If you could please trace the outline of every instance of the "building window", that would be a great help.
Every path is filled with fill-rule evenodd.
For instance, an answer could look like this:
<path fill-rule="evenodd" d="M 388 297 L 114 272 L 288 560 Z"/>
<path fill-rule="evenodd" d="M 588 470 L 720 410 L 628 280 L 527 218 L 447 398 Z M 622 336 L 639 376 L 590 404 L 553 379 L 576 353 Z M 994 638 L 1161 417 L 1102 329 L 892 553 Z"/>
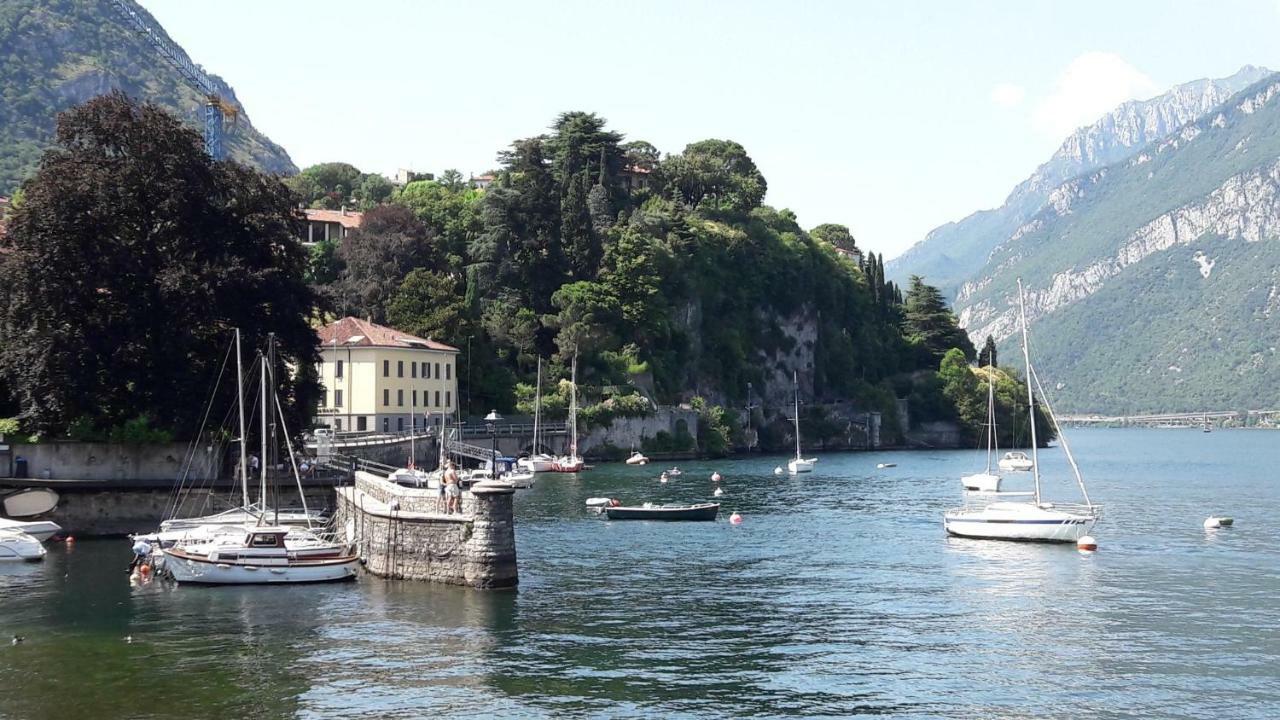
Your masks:
<path fill-rule="evenodd" d="M 445 407 L 450 409 L 451 405 L 451 391 L 445 391 Z"/>
<path fill-rule="evenodd" d="M 344 377 L 344 360 L 337 360 L 335 368 L 335 378 L 340 378 Z"/>
<path fill-rule="evenodd" d="M 411 375 L 412 378 L 417 378 L 417 363 L 412 362 L 410 363 Z"/>
<path fill-rule="evenodd" d="M 340 389 L 336 389 L 334 392 L 334 407 L 339 408 L 343 407 L 343 391 Z"/>
<path fill-rule="evenodd" d="M 389 432 L 389 418 L 384 417 L 382 423 L 382 428 L 383 432 Z"/>
<path fill-rule="evenodd" d="M 418 392 L 416 389 L 412 391 L 412 400 L 413 406 L 415 409 L 418 405 Z"/>
<path fill-rule="evenodd" d="M 397 431 L 404 431 L 404 417 L 397 417 Z"/>
<path fill-rule="evenodd" d="M 397 389 L 397 405 L 402 407 L 404 404 L 403 400 L 404 398 L 404 394 L 403 389 Z"/>
<path fill-rule="evenodd" d="M 383 406 L 390 406 L 390 400 L 389 389 L 384 388 L 383 401 Z"/>
<path fill-rule="evenodd" d="M 384 360 L 383 365 L 383 377 L 389 377 L 389 368 L 390 370 L 389 360 Z"/>
<path fill-rule="evenodd" d="M 357 416 L 357 430 L 362 432 L 367 430 L 367 418 L 364 416 Z"/>
<path fill-rule="evenodd" d="M 397 361 L 397 377 L 404 378 L 404 361 Z"/>
<path fill-rule="evenodd" d="M 342 431 L 342 420 L 339 418 L 335 418 L 335 422 L 334 427 L 335 431 L 340 432 Z"/>
<path fill-rule="evenodd" d="M 439 407 L 441 406 L 440 399 L 441 401 L 440 395 L 440 391 L 438 390 L 436 391 L 435 392 L 435 406 Z"/>
<path fill-rule="evenodd" d="M 434 370 L 435 376 L 438 380 L 441 376 L 440 369 L 440 363 L 436 362 Z"/>
<path fill-rule="evenodd" d="M 426 362 L 422 362 L 422 375 L 424 379 L 430 379 L 430 364 Z"/>
<path fill-rule="evenodd" d="M 452 362 L 450 362 L 445 364 L 446 375 L 445 380 L 452 380 Z"/>

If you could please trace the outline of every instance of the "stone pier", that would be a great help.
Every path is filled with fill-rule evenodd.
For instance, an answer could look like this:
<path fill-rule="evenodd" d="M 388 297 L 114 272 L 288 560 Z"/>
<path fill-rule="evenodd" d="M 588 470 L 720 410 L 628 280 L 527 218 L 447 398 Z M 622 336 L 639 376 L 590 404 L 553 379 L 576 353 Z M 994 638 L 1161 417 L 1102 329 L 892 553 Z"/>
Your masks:
<path fill-rule="evenodd" d="M 463 494 L 461 513 L 449 515 L 441 512 L 437 491 L 404 487 L 372 473 L 356 471 L 354 486 L 337 488 L 336 526 L 356 548 L 368 571 L 383 577 L 423 580 L 482 588 L 510 588 L 518 584 L 513 511 L 514 490 L 502 487 L 475 487 Z"/>

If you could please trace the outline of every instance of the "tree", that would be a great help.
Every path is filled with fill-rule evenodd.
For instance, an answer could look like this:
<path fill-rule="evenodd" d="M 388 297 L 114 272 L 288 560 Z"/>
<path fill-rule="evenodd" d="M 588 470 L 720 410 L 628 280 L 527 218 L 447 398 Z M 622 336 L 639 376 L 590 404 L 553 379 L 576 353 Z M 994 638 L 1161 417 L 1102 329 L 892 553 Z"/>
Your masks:
<path fill-rule="evenodd" d="M 421 337 L 437 339 L 457 346 L 472 330 L 460 278 L 434 272 L 425 268 L 417 268 L 408 273 L 387 304 L 386 319 L 391 326 Z"/>
<path fill-rule="evenodd" d="M 907 340 L 917 347 L 924 357 L 934 362 L 940 362 L 946 352 L 954 347 L 960 349 L 967 360 L 975 357 L 975 350 L 967 335 L 959 327 L 956 319 L 937 288 L 925 284 L 920 276 L 911 276 L 911 284 L 905 299 L 904 323 Z"/>
<path fill-rule="evenodd" d="M 560 312 L 545 320 L 558 330 L 556 342 L 560 349 L 560 357 L 567 360 L 576 353 L 592 353 L 610 346 L 617 340 L 613 330 L 621 313 L 621 308 L 617 298 L 602 284 L 586 281 L 578 281 L 563 286 L 552 295 L 552 303 Z"/>
<path fill-rule="evenodd" d="M 343 266 L 340 277 L 334 288 L 334 301 L 345 314 L 370 317 L 376 322 L 385 322 L 387 305 L 407 274 L 413 269 L 425 264 L 429 259 L 428 230 L 407 207 L 387 204 L 367 212 L 360 227 L 352 231 L 338 248 L 337 255 Z"/>
<path fill-rule="evenodd" d="M 963 352 L 957 348 L 950 348 L 945 354 L 939 367 L 938 376 L 942 386 L 942 393 L 950 402 L 955 410 L 956 417 L 967 439 L 971 440 L 979 435 L 986 416 L 985 396 L 979 390 L 977 380 Z"/>
<path fill-rule="evenodd" d="M 847 252 L 857 252 L 858 250 L 855 239 L 845 225 L 826 223 L 812 229 L 809 234 L 815 238 Z"/>
<path fill-rule="evenodd" d="M 977 363 L 979 367 L 998 367 L 997 356 L 997 350 L 995 342 L 991 335 L 987 335 L 984 345 L 979 354 Z"/>
<path fill-rule="evenodd" d="M 152 427 L 189 437 L 197 430 L 210 387 L 226 354 L 233 326 L 240 328 L 246 348 L 263 347 L 268 333 L 275 333 L 279 358 L 297 373 L 278 372 L 279 388 L 296 430 L 310 415 L 318 398 L 316 337 L 308 322 L 317 298 L 303 280 L 308 256 L 297 239 L 303 226 L 291 193 L 280 181 L 232 162 L 213 162 L 204 151 L 201 136 L 155 105 L 138 104 L 117 91 L 91 100 L 58 116 L 55 147 L 46 152 L 37 173 L 24 185 L 24 201 L 11 218 L 0 276 L 0 374 L 16 394 L 26 423 L 39 431 L 59 435 L 75 424 L 113 432 L 144 416 Z M 236 384 L 223 382 L 219 405 L 230 407 Z"/>
<path fill-rule="evenodd" d="M 467 184 L 461 172 L 456 169 L 451 168 L 444 171 L 441 175 L 439 181 L 441 185 L 450 190 L 456 192 L 466 189 Z"/>
<path fill-rule="evenodd" d="M 658 177 L 659 186 L 691 208 L 742 213 L 746 213 L 760 206 L 767 190 L 765 179 L 742 145 L 732 141 L 709 139 L 687 145 L 682 154 L 670 157 L 659 166 Z"/>
<path fill-rule="evenodd" d="M 657 167 L 660 161 L 660 154 L 657 148 L 647 141 L 638 140 L 625 143 L 621 146 L 627 166 L 652 171 Z"/>

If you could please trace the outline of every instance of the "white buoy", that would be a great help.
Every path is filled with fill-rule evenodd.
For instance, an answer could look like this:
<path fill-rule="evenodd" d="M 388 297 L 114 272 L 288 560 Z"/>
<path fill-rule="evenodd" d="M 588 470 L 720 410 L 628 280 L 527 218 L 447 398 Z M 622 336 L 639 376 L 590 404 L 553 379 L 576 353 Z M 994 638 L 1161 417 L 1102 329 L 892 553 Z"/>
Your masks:
<path fill-rule="evenodd" d="M 1097 540 L 1091 536 L 1087 535 L 1077 539 L 1077 548 L 1082 552 L 1093 552 L 1097 550 Z"/>
<path fill-rule="evenodd" d="M 730 523 L 734 525 L 738 525 L 742 524 L 743 520 L 742 516 L 739 513 L 735 512 L 731 514 L 729 519 Z"/>
<path fill-rule="evenodd" d="M 722 480 L 722 476 L 716 470 L 711 476 L 711 482 L 719 482 Z"/>
<path fill-rule="evenodd" d="M 722 489 L 718 487 L 714 491 L 713 495 L 716 497 L 720 497 L 724 494 Z"/>
<path fill-rule="evenodd" d="M 783 469 L 779 466 L 775 468 L 774 473 L 776 476 L 780 476 L 784 473 Z"/>
<path fill-rule="evenodd" d="M 1204 520 L 1203 527 L 1206 529 L 1219 529 L 1222 525 L 1221 521 L 1218 517 L 1212 516 Z"/>
<path fill-rule="evenodd" d="M 660 482 L 661 484 L 665 484 L 669 481 L 666 477 L 660 477 Z"/>

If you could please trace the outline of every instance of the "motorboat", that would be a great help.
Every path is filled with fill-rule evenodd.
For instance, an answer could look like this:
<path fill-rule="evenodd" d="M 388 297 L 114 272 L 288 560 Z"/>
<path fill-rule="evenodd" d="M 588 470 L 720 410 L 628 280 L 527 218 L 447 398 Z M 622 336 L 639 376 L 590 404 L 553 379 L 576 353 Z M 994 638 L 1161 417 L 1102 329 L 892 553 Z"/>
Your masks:
<path fill-rule="evenodd" d="M 720 507 L 720 503 L 705 503 L 689 505 L 655 505 L 646 503 L 640 506 L 629 506 L 613 505 L 603 506 L 604 514 L 611 520 L 647 520 L 670 521 L 715 521 Z"/>
<path fill-rule="evenodd" d="M 11 518 L 24 518 L 45 515 L 54 511 L 57 507 L 60 498 L 56 491 L 46 488 L 25 488 L 4 494 L 0 506 L 3 510 L 4 515 Z"/>
<path fill-rule="evenodd" d="M 799 421 L 798 396 L 798 373 L 793 372 L 794 398 L 794 429 L 796 449 L 796 456 L 787 463 L 788 472 L 792 475 L 811 472 L 818 459 L 814 458 L 803 458 L 801 452 L 801 441 Z"/>
<path fill-rule="evenodd" d="M 538 473 L 553 472 L 556 459 L 552 456 L 542 453 L 520 458 L 517 462 L 517 467 L 525 472 Z"/>
<path fill-rule="evenodd" d="M 1017 451 L 1012 451 L 1005 454 L 998 462 L 998 467 L 1003 470 L 1012 472 L 1017 471 L 1023 472 L 1032 470 L 1034 466 L 1034 461 L 1023 452 Z"/>
<path fill-rule="evenodd" d="M 677 467 L 674 467 L 666 472 L 669 477 L 675 477 L 679 476 L 683 474 L 681 470 Z"/>
<path fill-rule="evenodd" d="M 44 558 L 46 551 L 41 541 L 31 535 L 21 531 L 12 529 L 0 529 L 0 561 L 38 561 Z"/>
<path fill-rule="evenodd" d="M 1066 437 L 1062 432 L 1030 360 L 1029 340 L 1022 284 L 1019 279 L 1018 284 L 1023 356 L 1026 369 L 1026 383 L 1031 436 L 1032 457 L 1028 459 L 1034 480 L 1034 490 L 1029 501 L 996 501 L 982 506 L 957 508 L 944 512 L 944 528 L 949 534 L 964 537 L 987 539 L 1056 542 L 1074 542 L 1090 534 L 1100 515 L 1101 507 L 1092 503 Z M 1035 423 L 1036 404 L 1033 383 L 1040 387 L 1041 404 L 1056 428 L 1064 451 L 1084 500 L 1084 504 L 1063 504 L 1044 501 L 1042 493 Z M 998 479 L 994 485 L 999 490 Z"/>
<path fill-rule="evenodd" d="M 41 542 L 45 541 L 62 531 L 62 527 L 52 521 L 42 520 L 25 521 L 6 518 L 0 518 L 0 531 L 15 531 L 27 534 Z"/>
<path fill-rule="evenodd" d="M 206 542 L 180 544 L 162 550 L 166 560 L 165 568 L 178 583 L 207 584 L 257 584 L 327 582 L 354 579 L 360 559 L 338 544 L 325 541 L 309 532 L 300 535 L 301 531 L 281 526 L 248 526 L 238 534 L 223 533 Z"/>
<path fill-rule="evenodd" d="M 648 463 L 649 459 L 639 451 L 633 451 L 631 455 L 624 462 L 629 465 L 644 465 Z"/>

